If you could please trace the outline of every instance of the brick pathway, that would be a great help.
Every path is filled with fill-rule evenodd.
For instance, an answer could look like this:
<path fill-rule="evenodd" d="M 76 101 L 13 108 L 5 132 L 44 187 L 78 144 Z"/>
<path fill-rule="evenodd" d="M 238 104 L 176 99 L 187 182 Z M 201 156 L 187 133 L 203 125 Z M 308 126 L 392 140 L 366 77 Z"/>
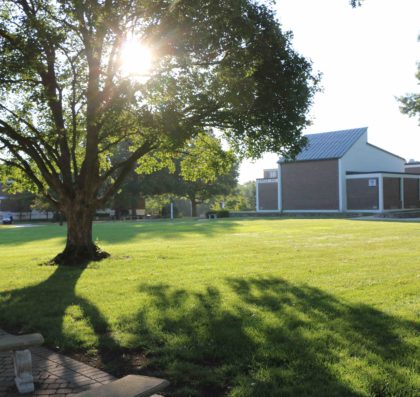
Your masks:
<path fill-rule="evenodd" d="M 43 347 L 30 348 L 32 355 L 32 368 L 35 385 L 35 392 L 31 394 L 19 394 L 16 388 L 14 378 L 12 353 L 8 352 L 4 353 L 0 351 L 0 397 L 19 397 L 23 396 L 28 397 L 40 396 L 57 397 L 70 397 L 71 394 L 76 393 L 108 383 L 116 379 L 113 376 L 105 372 L 47 349 Z M 7 333 L 0 328 L 0 336 Z M 151 397 L 163 397 L 155 394 Z"/>
<path fill-rule="evenodd" d="M 31 394 L 25 394 L 26 397 L 40 396 L 57 397 L 66 397 L 73 393 L 79 392 L 108 383 L 115 379 L 112 375 L 60 354 L 51 351 L 43 347 L 30 348 L 32 355 L 34 380 L 35 384 L 35 392 Z M 14 383 L 14 378 L 13 361 L 11 352 L 4 353 L 0 352 L 0 397 L 12 397 L 23 396 L 18 393 Z M 0 329 L 0 336 L 6 333 Z M 156 395 L 153 397 L 162 397 Z"/>
<path fill-rule="evenodd" d="M 35 392 L 25 396 L 40 396 L 65 397 L 72 393 L 75 393 L 110 382 L 116 378 L 109 374 L 60 354 L 55 353 L 43 347 L 31 348 L 33 367 L 33 372 L 35 384 Z M 20 396 L 14 384 L 14 378 L 13 361 L 11 352 L 0 353 L 0 397 L 15 397 Z M 0 330 L 0 336 L 4 332 Z"/>
<path fill-rule="evenodd" d="M 33 372 L 35 384 L 35 392 L 26 396 L 46 396 L 65 397 L 71 393 L 74 393 L 112 381 L 114 377 L 104 372 L 72 359 L 56 353 L 42 347 L 31 348 L 33 364 Z M 0 397 L 11 397 L 20 396 L 16 389 L 14 383 L 13 362 L 11 353 L 0 353 Z"/>

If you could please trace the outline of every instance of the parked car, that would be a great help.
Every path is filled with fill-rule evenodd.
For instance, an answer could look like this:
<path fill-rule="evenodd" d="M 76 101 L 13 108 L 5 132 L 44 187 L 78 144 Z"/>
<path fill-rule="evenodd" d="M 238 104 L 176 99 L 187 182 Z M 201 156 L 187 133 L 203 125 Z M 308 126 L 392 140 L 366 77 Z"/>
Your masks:
<path fill-rule="evenodd" d="M 5 214 L 7 215 L 3 215 L 2 220 L 2 222 L 4 225 L 8 224 L 12 224 L 13 222 L 13 216 L 10 214 Z"/>

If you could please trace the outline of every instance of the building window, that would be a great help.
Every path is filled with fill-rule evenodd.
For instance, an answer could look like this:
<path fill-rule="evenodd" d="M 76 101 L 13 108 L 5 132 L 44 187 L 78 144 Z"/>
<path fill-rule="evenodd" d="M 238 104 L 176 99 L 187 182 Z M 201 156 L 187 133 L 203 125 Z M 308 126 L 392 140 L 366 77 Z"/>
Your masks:
<path fill-rule="evenodd" d="M 277 171 L 273 170 L 275 171 L 269 171 L 268 174 L 268 178 L 272 178 L 273 180 L 273 178 L 277 178 Z"/>

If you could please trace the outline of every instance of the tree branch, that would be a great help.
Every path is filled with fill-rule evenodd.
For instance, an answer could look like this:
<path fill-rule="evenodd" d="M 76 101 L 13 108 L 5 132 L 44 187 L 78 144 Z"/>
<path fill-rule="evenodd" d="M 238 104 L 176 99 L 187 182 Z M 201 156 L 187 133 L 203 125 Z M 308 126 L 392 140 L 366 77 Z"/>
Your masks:
<path fill-rule="evenodd" d="M 10 143 L 6 142 L 0 138 L 0 139 L 10 151 L 18 160 L 20 163 L 15 162 L 11 160 L 3 158 L 0 159 L 2 161 L 6 164 L 10 166 L 15 167 L 23 171 L 27 175 L 29 179 L 33 181 L 38 188 L 39 191 L 43 191 L 44 187 L 41 181 L 36 176 L 32 169 L 27 161 L 23 159 L 19 152 L 18 148 L 13 147 Z"/>
<path fill-rule="evenodd" d="M 126 139 L 132 136 L 138 136 L 139 134 L 140 133 L 136 131 L 136 132 L 124 134 L 114 141 L 113 141 L 102 147 L 99 151 L 99 153 L 103 153 L 107 152 L 110 148 L 117 145 Z"/>
<path fill-rule="evenodd" d="M 58 166 L 58 154 L 56 150 L 47 142 L 43 138 L 42 133 L 31 123 L 24 119 L 8 108 L 0 103 L 0 108 L 4 109 L 4 110 L 12 115 L 16 119 L 27 126 L 30 130 L 36 134 L 37 138 L 41 143 L 42 145 L 47 151 L 53 160 Z M 42 149 L 37 142 L 33 142 L 37 147 L 40 154 L 44 159 L 48 161 Z"/>
<path fill-rule="evenodd" d="M 125 160 L 112 166 L 110 169 L 101 176 L 102 183 L 118 170 L 119 172 L 114 182 L 97 201 L 99 205 L 105 204 L 118 190 L 122 184 L 126 177 L 134 168 L 137 162 L 141 157 L 150 152 L 156 148 L 153 144 L 147 142 L 133 152 L 132 155 Z"/>
<path fill-rule="evenodd" d="M 78 166 L 76 156 L 77 134 L 77 119 L 78 111 L 76 111 L 76 106 L 79 102 L 81 98 L 81 94 L 77 97 L 76 89 L 78 78 L 78 74 L 75 65 L 75 60 L 80 56 L 81 52 L 80 50 L 74 57 L 71 57 L 67 50 L 64 47 L 60 46 L 60 50 L 62 51 L 69 63 L 72 72 L 71 91 L 72 91 L 70 104 L 71 114 L 71 125 L 72 129 L 71 134 L 71 145 L 70 152 L 73 165 L 73 169 L 74 181 L 78 174 Z"/>
<path fill-rule="evenodd" d="M 33 159 L 43 177 L 49 185 L 53 187 L 58 191 L 62 190 L 61 182 L 57 174 L 55 173 L 54 168 L 48 161 L 44 162 L 43 156 L 41 156 L 38 150 L 33 141 L 29 138 L 25 137 L 20 134 L 9 124 L 3 120 L 0 120 L 0 132 L 7 136 L 14 141 L 17 142 L 21 150 L 26 153 L 29 157 Z M 4 139 L 1 140 L 5 145 L 7 142 L 8 149 L 14 145 Z"/>
<path fill-rule="evenodd" d="M 38 40 L 42 47 L 46 58 L 46 68 L 41 62 L 37 62 L 37 71 L 40 77 L 45 91 L 47 104 L 51 111 L 56 129 L 59 137 L 59 145 L 61 154 L 59 164 L 58 162 L 64 181 L 70 186 L 72 181 L 71 173 L 70 156 L 64 120 L 64 114 L 62 102 L 62 89 L 58 83 L 55 71 L 55 61 L 56 57 L 54 44 L 52 39 L 45 29 L 42 28 L 42 23 L 37 19 L 36 10 L 25 0 L 17 0 L 17 3 L 20 4 L 24 13 L 28 19 L 29 25 L 32 26 L 37 33 Z"/>

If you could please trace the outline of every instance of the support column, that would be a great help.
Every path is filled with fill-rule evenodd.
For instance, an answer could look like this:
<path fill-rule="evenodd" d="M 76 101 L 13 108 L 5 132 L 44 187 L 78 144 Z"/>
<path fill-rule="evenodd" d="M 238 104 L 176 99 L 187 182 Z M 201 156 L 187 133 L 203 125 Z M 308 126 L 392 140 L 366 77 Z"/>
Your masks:
<path fill-rule="evenodd" d="M 281 211 L 283 210 L 282 205 L 282 187 L 281 168 L 281 164 L 279 161 L 278 166 L 278 176 L 277 180 L 278 184 L 278 210 Z"/>
<path fill-rule="evenodd" d="M 341 175 L 343 174 L 342 166 L 342 162 L 341 159 L 338 159 L 338 183 L 339 203 L 339 211 L 341 212 L 345 212 L 347 208 L 346 201 L 346 179 L 345 175 Z"/>
<path fill-rule="evenodd" d="M 256 211 L 259 212 L 259 183 L 257 179 L 256 184 Z"/>
<path fill-rule="evenodd" d="M 384 212 L 384 205 L 383 186 L 383 176 L 381 175 L 379 175 L 378 180 L 378 196 L 379 194 L 378 200 L 379 208 L 378 208 L 380 212 Z"/>
<path fill-rule="evenodd" d="M 400 197 L 401 205 L 401 209 L 405 209 L 404 200 L 404 179 L 402 176 L 400 179 Z"/>

